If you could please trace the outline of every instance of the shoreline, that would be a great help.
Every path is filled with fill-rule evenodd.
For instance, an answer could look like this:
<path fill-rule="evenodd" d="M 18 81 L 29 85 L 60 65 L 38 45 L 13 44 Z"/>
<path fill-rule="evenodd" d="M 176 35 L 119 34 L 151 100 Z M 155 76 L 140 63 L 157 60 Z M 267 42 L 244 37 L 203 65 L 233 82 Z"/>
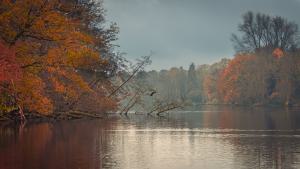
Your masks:
<path fill-rule="evenodd" d="M 34 122 L 45 122 L 64 121 L 68 120 L 85 119 L 103 119 L 107 116 L 113 114 L 119 114 L 117 113 L 94 113 L 78 111 L 70 111 L 66 112 L 55 112 L 49 115 L 44 115 L 37 113 L 28 113 L 28 112 L 24 114 L 26 119 L 25 121 Z M 190 107 L 199 106 L 225 106 L 236 107 L 257 108 L 292 108 L 290 109 L 296 108 L 300 108 L 300 106 L 298 105 L 292 105 L 288 106 L 284 105 L 266 104 L 255 105 L 239 104 L 226 104 L 204 103 L 202 104 L 198 104 L 187 106 L 186 107 L 186 108 Z M 22 123 L 23 121 L 22 122 L 20 115 L 15 111 L 13 111 L 9 113 L 4 113 L 0 114 L 0 123 L 6 122 L 13 123 Z M 143 115 L 147 115 L 146 113 Z"/>

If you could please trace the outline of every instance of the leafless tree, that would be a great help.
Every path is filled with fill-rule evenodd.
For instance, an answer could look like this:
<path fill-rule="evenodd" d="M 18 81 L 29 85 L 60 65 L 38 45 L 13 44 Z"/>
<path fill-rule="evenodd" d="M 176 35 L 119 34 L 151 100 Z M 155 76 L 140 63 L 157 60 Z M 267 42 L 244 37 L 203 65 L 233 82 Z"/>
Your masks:
<path fill-rule="evenodd" d="M 297 24 L 289 21 L 282 17 L 278 16 L 273 17 L 268 15 L 259 13 L 255 14 L 250 11 L 243 15 L 243 20 L 242 24 L 239 24 L 238 29 L 241 34 L 239 35 L 233 34 L 231 39 L 237 52 L 253 52 L 265 48 L 271 49 L 280 48 L 285 51 L 290 51 L 294 50 L 298 47 L 299 43 L 299 33 Z"/>

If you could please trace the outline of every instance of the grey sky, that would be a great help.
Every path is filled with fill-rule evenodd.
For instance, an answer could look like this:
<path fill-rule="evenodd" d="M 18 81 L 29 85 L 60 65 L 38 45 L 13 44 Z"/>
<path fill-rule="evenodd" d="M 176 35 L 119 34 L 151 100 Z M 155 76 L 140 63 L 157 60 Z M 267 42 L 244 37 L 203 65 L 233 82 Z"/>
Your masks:
<path fill-rule="evenodd" d="M 155 53 L 152 57 L 153 64 L 147 69 L 167 69 L 174 66 L 182 66 L 186 69 L 192 61 L 197 64 L 201 64 L 212 63 L 219 60 L 224 57 L 232 57 L 234 53 L 230 39 L 231 34 L 237 32 L 237 26 L 241 21 L 241 15 L 249 10 L 274 15 L 279 15 L 284 17 L 299 24 L 300 22 L 300 0 L 104 0 L 104 4 L 107 11 L 107 20 L 110 22 L 116 22 L 120 28 L 119 40 L 115 43 L 121 46 L 118 50 L 127 53 L 126 57 L 131 60 L 150 53 L 151 50 Z"/>

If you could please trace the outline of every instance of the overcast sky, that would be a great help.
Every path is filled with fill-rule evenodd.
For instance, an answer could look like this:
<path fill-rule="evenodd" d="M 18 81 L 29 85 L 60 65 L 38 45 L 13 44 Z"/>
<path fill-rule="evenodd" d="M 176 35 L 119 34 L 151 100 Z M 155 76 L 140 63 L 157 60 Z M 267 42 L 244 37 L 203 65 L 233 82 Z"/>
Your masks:
<path fill-rule="evenodd" d="M 187 68 L 191 62 L 198 64 L 209 64 L 217 61 L 224 57 L 232 58 L 234 51 L 230 39 L 231 34 L 237 32 L 237 26 L 241 21 L 242 14 L 250 10 L 255 12 L 259 12 L 274 15 L 279 15 L 284 17 L 299 24 L 300 22 L 300 0 L 104 0 L 104 5 L 108 13 L 106 13 L 108 22 L 116 22 L 120 28 L 119 40 L 114 43 L 120 45 L 119 51 L 127 53 L 126 57 L 131 60 L 149 54 L 151 50 L 155 53 L 152 57 L 153 64 L 147 69 L 167 69 L 174 66 Z"/>

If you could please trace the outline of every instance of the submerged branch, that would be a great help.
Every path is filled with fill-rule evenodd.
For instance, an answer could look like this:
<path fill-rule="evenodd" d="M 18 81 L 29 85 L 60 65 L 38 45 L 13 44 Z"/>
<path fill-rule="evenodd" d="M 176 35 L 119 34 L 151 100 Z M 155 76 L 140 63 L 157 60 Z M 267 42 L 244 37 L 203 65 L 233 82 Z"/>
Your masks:
<path fill-rule="evenodd" d="M 95 118 L 99 119 L 100 118 L 104 118 L 100 115 L 98 115 L 94 113 L 91 113 L 79 111 L 68 111 L 66 112 L 57 112 L 47 115 L 40 114 L 36 113 L 24 113 L 24 117 L 23 118 L 25 118 L 28 120 L 41 120 L 45 121 L 50 120 L 68 120 L 72 119 L 89 118 Z M 19 116 L 19 112 L 15 110 L 15 111 L 10 112 L 8 113 L 0 114 L 0 121 L 24 121 L 20 115 Z"/>
<path fill-rule="evenodd" d="M 156 114 L 159 115 L 164 112 L 165 112 L 179 108 L 184 108 L 180 105 L 172 105 L 172 106 L 164 108 L 164 109 L 159 110 Z"/>

